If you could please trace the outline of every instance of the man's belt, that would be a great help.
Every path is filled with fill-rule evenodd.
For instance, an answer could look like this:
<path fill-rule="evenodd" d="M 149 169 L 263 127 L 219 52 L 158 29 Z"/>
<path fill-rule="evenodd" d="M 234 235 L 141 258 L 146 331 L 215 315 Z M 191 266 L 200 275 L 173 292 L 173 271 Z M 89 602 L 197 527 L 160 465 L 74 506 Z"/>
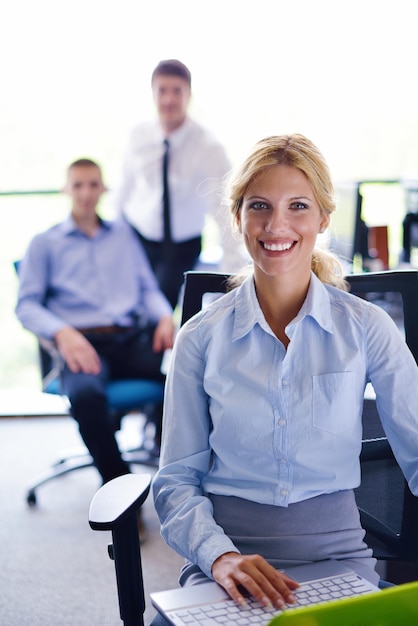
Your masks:
<path fill-rule="evenodd" d="M 107 325 L 109 326 L 101 326 L 82 328 L 77 328 L 78 331 L 83 334 L 109 334 L 124 333 L 131 332 L 135 327 L 129 326 Z"/>

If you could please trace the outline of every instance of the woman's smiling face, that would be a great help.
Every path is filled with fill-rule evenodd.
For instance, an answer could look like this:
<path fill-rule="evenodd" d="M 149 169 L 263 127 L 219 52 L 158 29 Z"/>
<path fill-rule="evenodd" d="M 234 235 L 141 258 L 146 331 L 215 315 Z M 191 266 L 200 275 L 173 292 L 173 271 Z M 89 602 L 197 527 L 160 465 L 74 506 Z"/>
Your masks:
<path fill-rule="evenodd" d="M 312 252 L 319 232 L 329 225 L 329 215 L 321 210 L 315 198 L 312 188 L 306 175 L 299 169 L 285 165 L 277 165 L 265 169 L 249 187 L 244 195 L 241 211 L 238 220 L 238 224 L 243 235 L 245 244 L 254 264 L 255 277 L 260 272 L 270 276 L 289 273 L 297 276 L 301 273 L 310 272 Z"/>

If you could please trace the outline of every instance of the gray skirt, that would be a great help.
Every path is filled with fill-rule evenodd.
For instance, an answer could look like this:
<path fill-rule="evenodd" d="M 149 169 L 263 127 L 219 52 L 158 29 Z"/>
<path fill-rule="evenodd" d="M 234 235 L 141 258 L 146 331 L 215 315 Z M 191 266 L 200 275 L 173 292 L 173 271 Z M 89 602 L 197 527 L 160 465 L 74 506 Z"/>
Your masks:
<path fill-rule="evenodd" d="M 372 551 L 363 541 L 365 533 L 360 524 L 359 514 L 353 491 L 347 490 L 322 495 L 284 507 L 256 503 L 235 497 L 208 494 L 213 506 L 213 517 L 242 554 L 260 554 L 272 565 L 279 569 L 326 559 L 344 560 L 344 563 L 373 583 L 378 584 L 379 576 L 375 570 L 376 561 L 372 555 Z M 179 581 L 182 586 L 198 584 L 209 580 L 196 565 L 186 561 L 185 565 L 182 569 Z"/>

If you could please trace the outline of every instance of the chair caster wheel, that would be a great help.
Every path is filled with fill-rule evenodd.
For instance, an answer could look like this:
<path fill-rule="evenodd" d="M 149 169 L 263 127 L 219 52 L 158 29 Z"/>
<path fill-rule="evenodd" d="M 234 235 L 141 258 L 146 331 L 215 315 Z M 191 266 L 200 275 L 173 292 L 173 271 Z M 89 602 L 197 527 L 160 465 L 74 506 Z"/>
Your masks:
<path fill-rule="evenodd" d="M 35 491 L 31 490 L 30 490 L 27 495 L 27 498 L 26 498 L 28 506 L 35 506 L 37 502 Z"/>

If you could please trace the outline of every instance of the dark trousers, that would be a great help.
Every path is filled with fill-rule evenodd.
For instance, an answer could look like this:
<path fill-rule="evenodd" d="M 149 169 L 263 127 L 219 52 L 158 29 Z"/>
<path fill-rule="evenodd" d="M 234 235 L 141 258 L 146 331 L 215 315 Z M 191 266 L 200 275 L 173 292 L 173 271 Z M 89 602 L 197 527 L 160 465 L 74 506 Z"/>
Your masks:
<path fill-rule="evenodd" d="M 148 240 L 138 233 L 141 242 L 147 255 L 152 268 L 162 291 L 174 309 L 178 301 L 180 289 L 183 283 L 185 271 L 192 270 L 195 266 L 198 260 L 201 250 L 201 237 L 194 238 L 189 240 L 177 243 L 173 242 L 169 243 L 152 241 Z"/>
<path fill-rule="evenodd" d="M 115 477 L 129 472 L 129 467 L 122 459 L 115 437 L 115 431 L 118 427 L 117 422 L 110 412 L 106 401 L 106 385 L 108 381 L 129 378 L 145 378 L 159 380 L 165 380 L 160 371 L 162 357 L 162 353 L 153 353 L 152 348 L 153 325 L 144 329 L 133 329 L 129 332 L 106 334 L 85 333 L 86 338 L 90 341 L 100 356 L 102 369 L 98 375 L 71 372 L 68 367 L 64 365 L 61 375 L 63 390 L 70 400 L 71 414 L 78 423 L 81 436 L 92 457 L 105 483 Z"/>

